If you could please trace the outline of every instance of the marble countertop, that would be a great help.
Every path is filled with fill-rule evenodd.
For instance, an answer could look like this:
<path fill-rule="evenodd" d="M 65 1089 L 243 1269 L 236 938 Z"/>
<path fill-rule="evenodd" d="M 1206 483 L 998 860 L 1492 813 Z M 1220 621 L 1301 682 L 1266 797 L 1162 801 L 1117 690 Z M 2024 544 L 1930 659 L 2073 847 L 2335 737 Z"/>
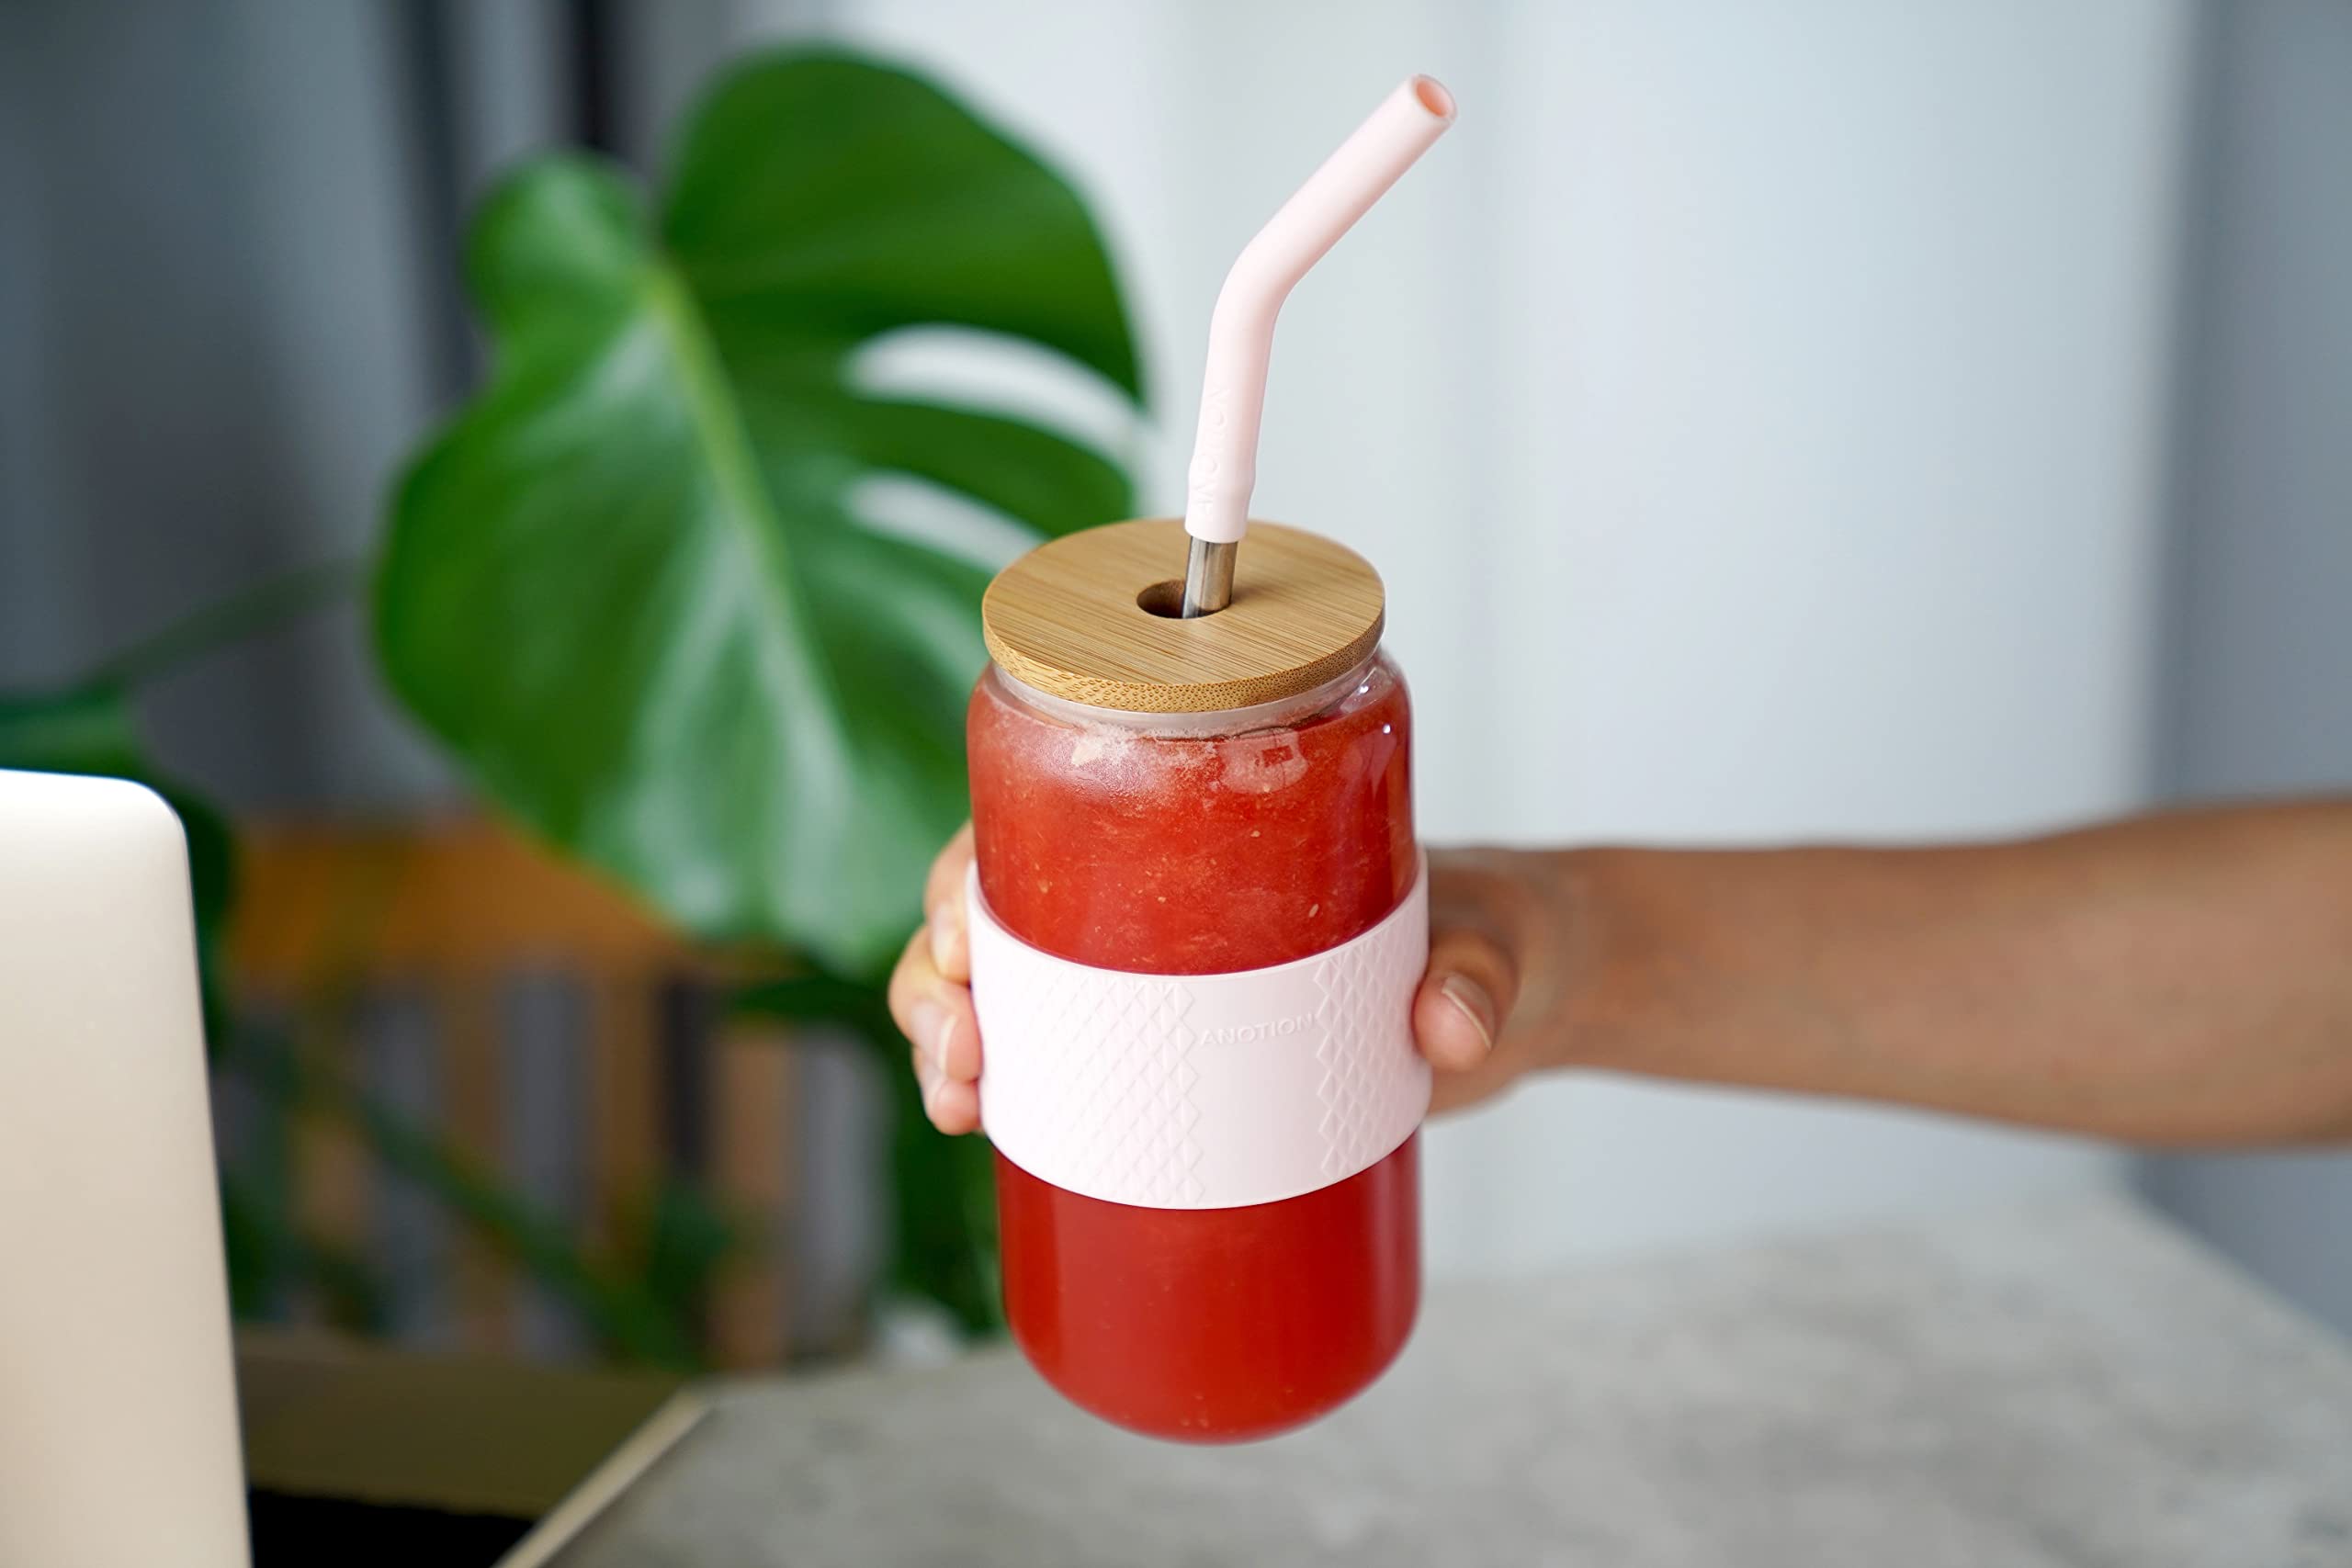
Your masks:
<path fill-rule="evenodd" d="M 620 1460 L 508 1561 L 561 1568 L 746 1568 L 842 1564 L 1558 1564 L 2066 1568 L 2342 1568 L 2352 1563 L 2352 1352 L 2150 1214 L 2120 1200 L 2080 1200 L 1925 1225 L 1589 1268 L 1533 1282 L 1453 1287 L 1432 1294 L 1412 1346 L 1374 1392 L 1307 1432 L 1245 1448 L 1188 1450 L 1127 1436 L 1063 1405 L 1008 1351 L 978 1355 L 938 1370 L 719 1382 Z"/>

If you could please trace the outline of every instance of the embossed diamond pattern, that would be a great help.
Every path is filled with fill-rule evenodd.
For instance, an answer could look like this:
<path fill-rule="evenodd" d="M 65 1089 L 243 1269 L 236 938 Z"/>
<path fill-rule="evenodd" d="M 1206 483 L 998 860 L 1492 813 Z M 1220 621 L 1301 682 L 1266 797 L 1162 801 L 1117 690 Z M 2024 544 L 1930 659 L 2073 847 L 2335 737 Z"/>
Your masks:
<path fill-rule="evenodd" d="M 1043 1098 L 1039 1110 L 1051 1124 L 1081 1132 L 1070 1154 L 1073 1173 L 1091 1186 L 1136 1192 L 1139 1201 L 1170 1207 L 1197 1202 L 1202 1193 L 1194 1173 L 1201 1155 L 1193 1134 L 1200 1115 L 1189 1098 L 1196 1077 L 1185 1058 L 1195 1038 L 1183 1021 L 1192 998 L 1179 982 L 1138 976 L 1114 986 L 1049 981 L 1030 997 L 1035 1039 L 1046 1045 L 1031 1066 L 1031 1080 Z"/>
<path fill-rule="evenodd" d="M 1318 957 L 1243 974 L 1179 977 L 1130 975 L 1077 965 L 1019 942 L 973 898 L 973 962 L 986 1064 L 980 1089 L 984 1126 L 1006 1156 L 1046 1181 L 1110 1201 L 1176 1209 L 1268 1203 L 1351 1177 L 1391 1152 L 1415 1127 L 1427 1102 L 1429 1071 L 1410 1044 L 1409 1001 L 1426 953 L 1426 881 L 1380 928 Z"/>
<path fill-rule="evenodd" d="M 1321 1032 L 1316 1058 L 1322 1070 L 1317 1095 L 1321 1104 L 1322 1172 L 1331 1180 L 1351 1175 L 1386 1155 L 1397 1140 L 1396 1128 L 1415 1125 L 1427 1102 L 1427 1076 L 1421 1070 L 1397 1070 L 1396 1054 L 1412 1056 L 1409 986 L 1399 994 L 1398 976 L 1419 976 L 1422 956 L 1408 947 L 1418 935 L 1408 925 L 1390 924 L 1372 941 L 1339 949 L 1316 965 L 1314 976 L 1319 996 L 1315 1020 Z"/>

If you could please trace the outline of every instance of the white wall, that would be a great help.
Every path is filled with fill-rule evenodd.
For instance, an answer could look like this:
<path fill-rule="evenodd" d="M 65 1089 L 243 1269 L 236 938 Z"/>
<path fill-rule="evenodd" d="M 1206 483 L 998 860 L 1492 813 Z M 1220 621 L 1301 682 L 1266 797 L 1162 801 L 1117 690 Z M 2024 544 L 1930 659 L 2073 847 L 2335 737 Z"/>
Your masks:
<path fill-rule="evenodd" d="M 1360 114 L 1408 70 L 1441 75 L 1463 104 L 1460 128 L 1323 266 L 1284 313 L 1256 512 L 1335 532 L 1367 550 L 1390 580 L 1393 638 L 1418 691 L 1423 826 L 1431 839 L 1719 840 L 2003 832 L 2131 807 L 2145 791 L 2156 502 L 2188 26 L 2182 0 L 1924 5 L 1248 4 L 856 0 L 838 9 L 853 37 L 926 62 L 1068 165 L 1103 207 L 1139 299 L 1162 424 L 1148 443 L 1151 503 L 1173 507 L 1211 299 L 1238 244 Z M 1922 1118 L 1730 1094 L 1569 1078 L 1432 1134 L 1432 1249 L 1449 1270 L 1522 1268 L 1607 1249 L 1799 1226 L 2115 1179 L 2110 1153 Z"/>

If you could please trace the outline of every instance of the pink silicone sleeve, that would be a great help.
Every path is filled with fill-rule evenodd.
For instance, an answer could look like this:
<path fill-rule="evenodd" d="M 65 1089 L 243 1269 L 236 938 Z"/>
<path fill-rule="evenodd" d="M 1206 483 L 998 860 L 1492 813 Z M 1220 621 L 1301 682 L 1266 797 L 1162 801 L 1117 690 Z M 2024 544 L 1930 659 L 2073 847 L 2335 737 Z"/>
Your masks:
<path fill-rule="evenodd" d="M 1411 1039 L 1411 1002 L 1429 954 L 1426 867 L 1405 900 L 1380 925 L 1327 952 L 1271 968 L 1214 976 L 1153 976 L 1095 968 L 1043 953 L 1009 933 L 988 910 L 974 874 L 968 886 L 972 976 L 985 1066 L 979 1088 L 984 1126 L 999 1150 L 1023 1170 L 1065 1190 L 1118 1203 L 1171 1209 L 1233 1207 L 1278 1201 L 1345 1179 L 1391 1154 L 1418 1126 L 1430 1102 L 1430 1072 Z"/>

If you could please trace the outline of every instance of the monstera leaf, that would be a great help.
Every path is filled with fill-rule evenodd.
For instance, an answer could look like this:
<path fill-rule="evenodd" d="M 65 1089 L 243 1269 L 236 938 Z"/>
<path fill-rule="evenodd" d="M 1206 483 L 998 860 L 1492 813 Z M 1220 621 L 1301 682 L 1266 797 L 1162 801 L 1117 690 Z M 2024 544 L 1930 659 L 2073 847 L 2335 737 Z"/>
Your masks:
<path fill-rule="evenodd" d="M 1140 402 L 1132 336 L 1100 235 L 1075 193 L 1037 160 L 925 82 L 836 54 L 757 60 L 722 80 L 693 116 L 654 210 L 611 167 L 573 156 L 532 164 L 492 197 L 469 237 L 467 278 L 495 349 L 491 383 L 415 460 L 398 490 L 374 597 L 382 663 L 398 694 L 506 810 L 707 937 L 782 940 L 843 971 L 870 972 L 909 925 L 925 860 L 964 812 L 960 710 L 983 659 L 976 615 L 986 573 L 967 559 L 868 526 L 855 508 L 860 480 L 888 474 L 943 487 L 1046 535 L 1125 514 L 1130 490 L 1117 465 L 1061 435 L 979 410 L 868 394 L 853 383 L 853 356 L 879 335 L 926 323 L 978 329 L 1053 350 Z"/>

